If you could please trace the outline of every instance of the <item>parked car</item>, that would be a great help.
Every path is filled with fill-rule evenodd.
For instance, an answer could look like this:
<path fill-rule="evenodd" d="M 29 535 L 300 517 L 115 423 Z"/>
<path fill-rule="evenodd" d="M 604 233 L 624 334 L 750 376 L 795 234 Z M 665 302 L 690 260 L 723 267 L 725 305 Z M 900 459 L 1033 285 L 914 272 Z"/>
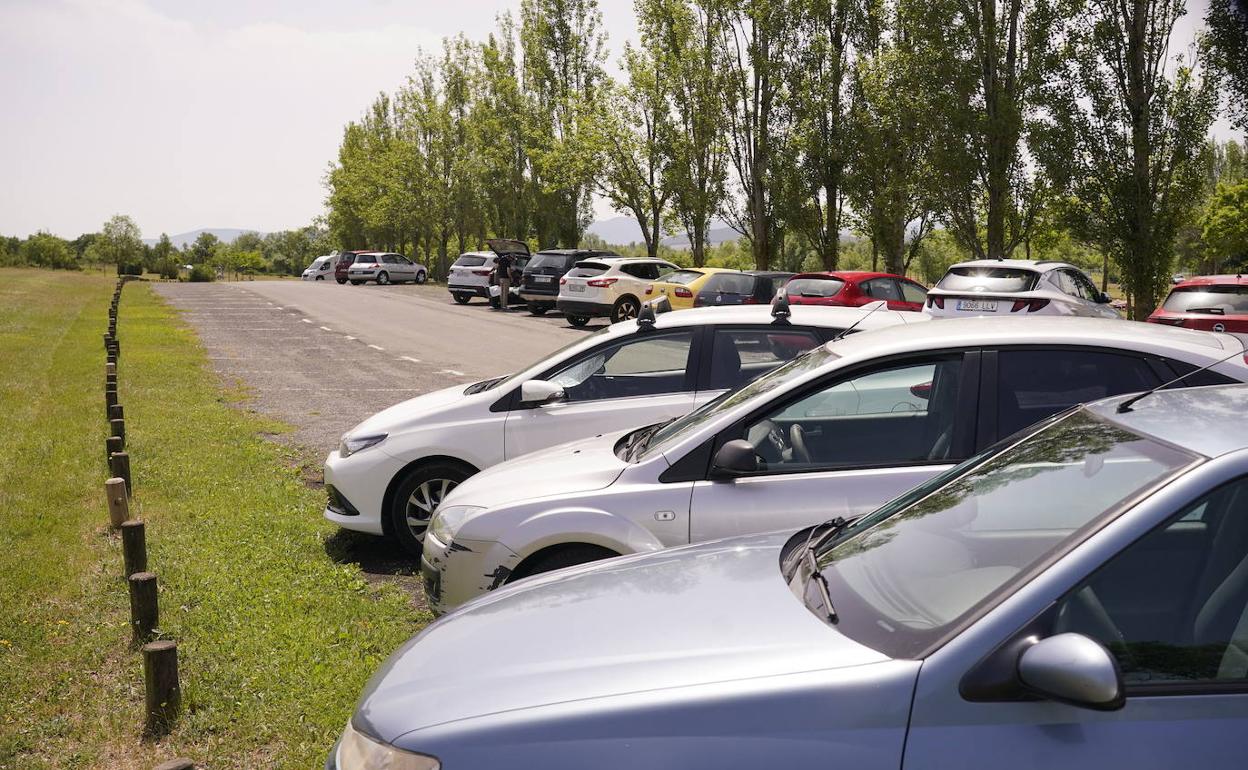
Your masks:
<path fill-rule="evenodd" d="M 1109 767 L 1236 769 L 1244 765 L 1241 729 L 1248 727 L 1248 526 L 1248 392 L 1242 386 L 1161 391 L 1123 410 L 1123 397 L 1076 409 L 997 446 L 851 524 L 733 538 L 567 570 L 517 584 L 435 623 L 394 653 L 368 684 L 326 767 L 485 768 L 784 768 L 1100 770 Z"/>
<path fill-rule="evenodd" d="M 361 254 L 370 253 L 366 250 L 354 250 L 340 252 L 335 262 L 334 273 L 336 282 L 341 285 L 346 283 L 349 279 L 348 275 L 350 267 L 355 261 L 357 256 Z"/>
<path fill-rule="evenodd" d="M 326 276 L 332 275 L 333 268 L 337 259 L 337 255 L 324 255 L 316 258 L 303 272 L 301 276 L 301 280 L 312 281 L 318 281 L 325 280 Z"/>
<path fill-rule="evenodd" d="M 548 249 L 539 252 L 526 264 L 520 284 L 520 297 L 527 305 L 529 312 L 535 315 L 541 315 L 556 307 L 561 279 L 578 261 L 602 257 L 618 257 L 614 251 L 586 249 Z M 500 249 L 518 248 L 517 244 L 523 246 L 522 242 L 512 241 L 506 242 L 498 241 Z"/>
<path fill-rule="evenodd" d="M 854 271 L 797 274 L 786 283 L 784 288 L 791 304 L 803 304 L 837 306 L 859 306 L 879 300 L 887 301 L 889 309 L 918 312 L 922 310 L 927 291 L 922 285 L 904 277 L 886 273 Z"/>
<path fill-rule="evenodd" d="M 1011 259 L 1007 260 L 977 260 L 955 264 L 928 294 L 924 312 L 939 317 L 1034 315 L 1057 315 L 1120 318 L 1109 297 L 1098 289 L 1089 277 L 1075 266 L 1064 262 Z"/>
<path fill-rule="evenodd" d="M 417 555 L 432 512 L 450 490 L 476 472 L 508 459 L 570 440 L 676 417 L 769 370 L 857 323 L 860 330 L 917 320 L 886 311 L 869 313 L 851 308 L 831 313 L 795 307 L 784 322 L 777 322 L 768 307 L 707 309 L 659 315 L 653 328 L 645 324 L 617 324 L 579 340 L 514 374 L 427 394 L 386 409 L 351 429 L 325 461 L 324 478 L 329 501 L 323 515 L 344 528 L 393 537 Z"/>
<path fill-rule="evenodd" d="M 475 297 L 480 297 L 488 300 L 490 295 L 489 289 L 495 256 L 494 252 L 477 251 L 464 253 L 459 256 L 448 271 L 448 289 L 456 303 L 465 304 Z"/>
<path fill-rule="evenodd" d="M 1221 332 L 1248 333 L 1248 277 L 1241 275 L 1216 275 L 1190 278 L 1173 287 L 1163 304 L 1153 312 L 1148 321 L 1155 323 Z"/>
<path fill-rule="evenodd" d="M 423 264 L 413 262 L 400 254 L 380 252 L 366 252 L 358 255 L 348 271 L 348 278 L 354 286 L 373 280 L 380 285 L 395 283 L 413 282 L 419 284 L 424 283 L 427 277 L 427 269 Z"/>
<path fill-rule="evenodd" d="M 431 609 L 440 614 L 499 586 L 546 571 L 594 560 L 740 534 L 804 526 L 832 516 L 857 517 L 991 444 L 1071 405 L 1107 396 L 1149 389 L 1244 349 L 1237 338 L 1106 319 L 1013 319 L 988 324 L 970 319 L 880 329 L 825 345 L 678 419 L 627 431 L 613 431 L 499 464 L 473 477 L 443 498 L 425 537 L 421 568 Z M 1237 357 L 1184 384 L 1248 382 L 1248 362 Z"/>
<path fill-rule="evenodd" d="M 641 306 L 646 286 L 678 270 L 676 265 L 657 258 L 600 257 L 578 261 L 560 280 L 557 306 L 572 326 L 585 326 L 591 318 L 606 317 L 613 323 L 636 318 Z"/>
<path fill-rule="evenodd" d="M 769 304 L 777 293 L 794 274 L 780 271 L 746 271 L 744 272 L 725 272 L 712 275 L 694 296 L 694 307 L 746 304 Z"/>
<path fill-rule="evenodd" d="M 647 285 L 644 290 L 643 302 L 662 296 L 666 297 L 672 310 L 688 309 L 694 307 L 696 297 L 711 277 L 718 274 L 729 275 L 737 275 L 738 271 L 719 268 L 702 267 L 704 268 L 683 268 L 669 273 L 658 281 Z"/>

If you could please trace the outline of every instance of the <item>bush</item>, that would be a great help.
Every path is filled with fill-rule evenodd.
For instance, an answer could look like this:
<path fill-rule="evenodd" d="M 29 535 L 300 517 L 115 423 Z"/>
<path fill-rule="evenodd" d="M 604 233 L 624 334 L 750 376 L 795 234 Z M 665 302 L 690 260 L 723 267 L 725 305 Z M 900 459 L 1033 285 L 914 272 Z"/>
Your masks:
<path fill-rule="evenodd" d="M 189 279 L 190 282 L 212 282 L 215 278 L 215 273 L 210 267 L 203 265 L 195 265 L 190 272 Z"/>
<path fill-rule="evenodd" d="M 118 275 L 125 275 L 142 276 L 143 272 L 143 267 L 142 263 L 134 263 L 132 264 L 122 264 L 118 266 Z"/>
<path fill-rule="evenodd" d="M 164 279 L 176 280 L 179 276 L 179 265 L 173 260 L 165 260 L 155 265 L 155 271 Z"/>

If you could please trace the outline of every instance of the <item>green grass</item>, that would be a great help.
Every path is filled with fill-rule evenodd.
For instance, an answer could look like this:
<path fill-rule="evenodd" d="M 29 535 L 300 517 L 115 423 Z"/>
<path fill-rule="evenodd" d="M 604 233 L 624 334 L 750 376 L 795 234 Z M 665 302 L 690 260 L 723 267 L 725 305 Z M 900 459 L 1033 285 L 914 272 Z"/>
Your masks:
<path fill-rule="evenodd" d="M 119 400 L 124 404 L 136 495 L 131 507 L 146 520 L 150 566 L 160 578 L 161 633 L 178 641 L 185 713 L 171 735 L 155 743 L 141 738 L 141 657 L 129 644 L 127 597 L 118 541 L 108 530 L 102 485 L 105 478 L 102 334 L 113 280 L 104 276 L 0 269 L 0 615 L 0 768 L 147 768 L 174 756 L 187 756 L 210 768 L 317 768 L 344 723 L 364 682 L 386 655 L 428 621 L 394 586 L 368 584 L 355 566 L 334 563 L 323 544 L 334 529 L 320 518 L 322 495 L 301 483 L 296 455 L 259 435 L 284 429 L 237 408 L 212 374 L 198 340 L 145 284 L 131 284 L 124 290 L 120 315 Z"/>

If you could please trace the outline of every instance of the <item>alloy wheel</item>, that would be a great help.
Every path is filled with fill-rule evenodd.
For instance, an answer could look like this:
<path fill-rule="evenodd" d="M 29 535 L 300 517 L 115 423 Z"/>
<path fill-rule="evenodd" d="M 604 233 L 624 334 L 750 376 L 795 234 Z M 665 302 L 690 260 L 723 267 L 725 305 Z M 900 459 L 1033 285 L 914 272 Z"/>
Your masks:
<path fill-rule="evenodd" d="M 406 522 L 411 532 L 419 538 L 424 535 L 434 511 L 448 493 L 458 485 L 458 481 L 442 478 L 433 478 L 420 483 L 413 491 L 407 502 L 406 509 Z"/>

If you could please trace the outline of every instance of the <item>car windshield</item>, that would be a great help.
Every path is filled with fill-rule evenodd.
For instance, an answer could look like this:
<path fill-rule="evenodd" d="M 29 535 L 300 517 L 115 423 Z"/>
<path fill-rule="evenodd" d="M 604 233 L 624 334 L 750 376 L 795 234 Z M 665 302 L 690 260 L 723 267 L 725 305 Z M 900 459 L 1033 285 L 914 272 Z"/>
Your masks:
<path fill-rule="evenodd" d="M 1034 290 L 1040 274 L 1031 270 L 1018 268 L 1002 267 L 965 266 L 952 267 L 937 285 L 938 289 L 961 291 L 1020 292 Z"/>
<path fill-rule="evenodd" d="M 655 452 L 663 452 L 665 448 L 678 442 L 705 422 L 755 397 L 778 388 L 840 357 L 830 349 L 830 345 L 820 345 L 805 351 L 785 364 L 761 376 L 735 391 L 727 391 L 684 416 L 666 424 L 649 438 L 645 451 L 636 456 L 641 460 Z"/>
<path fill-rule="evenodd" d="M 1205 313 L 1218 315 L 1239 314 L 1248 314 L 1248 286 L 1226 285 L 1213 285 L 1175 288 L 1165 300 L 1163 310 L 1178 312 Z"/>
<path fill-rule="evenodd" d="M 456 267 L 477 267 L 485 264 L 486 260 L 485 256 L 469 255 L 463 255 L 456 260 L 453 266 Z"/>
<path fill-rule="evenodd" d="M 816 297 L 832 297 L 839 293 L 845 282 L 835 278 L 794 278 L 786 284 L 785 289 L 789 296 Z"/>
<path fill-rule="evenodd" d="M 1028 581 L 1051 558 L 1082 541 L 1124 507 L 1199 460 L 1197 456 L 1130 431 L 1080 408 L 1017 441 L 1003 443 L 854 523 L 844 534 L 821 547 L 817 556 L 839 619 L 838 628 L 855 640 L 896 658 L 915 657 L 939 643 L 969 616 L 986 609 L 1013 586 Z M 822 604 L 807 585 L 803 594 L 812 611 Z"/>
<path fill-rule="evenodd" d="M 755 278 L 749 275 L 733 273 L 720 273 L 710 277 L 704 287 L 704 291 L 748 295 L 753 293 L 754 289 Z"/>
<path fill-rule="evenodd" d="M 704 273 L 694 270 L 678 270 L 662 278 L 662 282 L 679 285 L 687 285 L 692 283 L 702 277 Z"/>
<path fill-rule="evenodd" d="M 592 277 L 603 274 L 608 270 L 608 266 L 600 263 L 578 263 L 574 268 L 567 273 L 567 277 L 573 278 Z"/>

